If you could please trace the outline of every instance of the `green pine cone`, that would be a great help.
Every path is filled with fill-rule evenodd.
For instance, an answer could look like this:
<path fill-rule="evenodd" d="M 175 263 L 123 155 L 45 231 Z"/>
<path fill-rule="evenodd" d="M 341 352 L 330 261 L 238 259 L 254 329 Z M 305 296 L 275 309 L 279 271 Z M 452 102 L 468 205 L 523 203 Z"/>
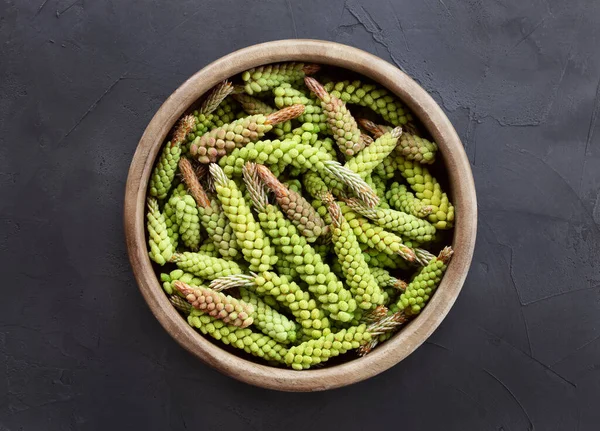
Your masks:
<path fill-rule="evenodd" d="M 268 271 L 277 261 L 277 257 L 274 249 L 270 246 L 270 241 L 254 218 L 250 207 L 242 195 L 242 193 L 234 181 L 227 178 L 222 169 L 216 164 L 210 164 L 210 171 L 214 181 L 218 198 L 221 203 L 224 212 L 229 220 L 232 229 L 235 235 L 243 256 L 250 265 L 249 269 L 252 271 Z"/>
<path fill-rule="evenodd" d="M 200 162 L 205 163 L 215 162 L 219 158 L 233 151 L 235 148 L 242 147 L 250 142 L 255 142 L 265 134 L 272 129 L 272 125 L 268 124 L 267 119 L 268 117 L 262 114 L 258 114 L 233 121 L 213 129 L 201 136 L 196 138 L 190 145 L 190 154 Z"/>
<path fill-rule="evenodd" d="M 149 247 L 149 255 L 151 259 L 159 265 L 163 265 L 172 258 L 174 251 L 172 243 L 169 237 L 168 230 L 164 216 L 160 211 L 156 199 L 152 198 L 148 198 L 147 204 L 148 208 L 147 219 L 147 224 Z"/>
<path fill-rule="evenodd" d="M 175 263 L 179 268 L 192 274 L 200 278 L 209 280 L 230 275 L 243 273 L 240 266 L 234 261 L 213 257 L 199 253 L 187 252 L 173 254 L 170 261 Z"/>
<path fill-rule="evenodd" d="M 207 232 L 210 239 L 216 247 L 218 252 L 223 258 L 230 259 L 238 259 L 240 249 L 235 235 L 229 221 L 218 200 L 212 198 L 209 206 L 205 208 L 198 207 L 200 217 L 200 221 L 202 225 Z"/>
<path fill-rule="evenodd" d="M 345 202 L 352 210 L 372 220 L 375 224 L 398 233 L 404 238 L 408 238 L 420 243 L 424 243 L 432 241 L 436 231 L 435 227 L 427 221 L 414 216 L 414 215 L 392 209 L 372 208 L 368 208 L 361 202 L 355 199 L 350 199 Z"/>
<path fill-rule="evenodd" d="M 240 287 L 239 290 L 241 299 L 246 303 L 251 304 L 254 308 L 254 312 L 252 316 L 254 320 L 253 324 L 265 334 L 269 336 L 278 342 L 285 344 L 293 343 L 296 339 L 297 335 L 297 328 L 295 323 L 291 321 L 284 315 L 275 310 L 265 303 L 261 297 L 244 288 Z"/>
<path fill-rule="evenodd" d="M 169 141 L 163 148 L 160 156 L 151 176 L 149 186 L 149 195 L 157 198 L 158 199 L 164 199 L 166 198 L 174 180 L 182 150 L 180 145 L 173 145 Z"/>
<path fill-rule="evenodd" d="M 301 141 L 301 137 L 297 136 L 289 140 L 263 140 L 253 143 L 249 143 L 242 148 L 233 150 L 229 155 L 220 159 L 219 164 L 223 169 L 226 175 L 241 175 L 244 164 L 249 161 L 271 166 L 280 164 L 284 167 L 288 165 L 291 165 L 304 171 L 311 170 L 319 172 L 324 172 L 326 168 L 324 162 L 333 160 L 330 154 Z M 332 181 L 336 179 L 330 177 Z"/>
<path fill-rule="evenodd" d="M 210 114 L 203 114 L 196 110 L 193 113 L 195 120 L 195 125 L 190 130 L 186 137 L 185 148 L 184 152 L 187 154 L 189 153 L 190 146 L 193 141 L 204 134 L 209 130 L 214 127 L 212 120 L 214 115 Z"/>
<path fill-rule="evenodd" d="M 396 304 L 396 307 L 392 307 L 392 311 L 402 310 L 408 315 L 414 315 L 419 314 L 428 301 L 435 290 L 439 285 L 453 252 L 452 247 L 446 247 L 440 253 L 438 257 L 431 260 L 408 285 L 405 292 L 401 294 L 400 298 Z"/>
<path fill-rule="evenodd" d="M 365 148 L 353 157 L 348 159 L 345 166 L 359 175 L 363 179 L 372 173 L 376 166 L 378 166 L 383 160 L 387 158 L 397 145 L 399 138 L 402 133 L 401 128 L 395 128 L 390 132 L 383 135 L 375 140 L 372 144 Z"/>
<path fill-rule="evenodd" d="M 181 145 L 186 139 L 186 137 L 195 125 L 195 118 L 191 115 L 186 115 L 180 119 L 176 126 L 170 141 L 164 146 L 151 176 L 148 188 L 148 193 L 151 197 L 155 197 L 160 200 L 165 199 L 173 184 L 179 161 L 182 152 Z"/>
<path fill-rule="evenodd" d="M 284 358 L 286 364 L 296 370 L 308 369 L 313 366 L 326 361 L 330 358 L 338 356 L 345 353 L 350 350 L 356 349 L 371 339 L 371 335 L 367 331 L 367 325 L 363 324 L 359 326 L 354 326 L 347 329 L 342 329 L 338 332 L 328 334 L 318 339 L 306 341 L 299 345 L 291 347 L 287 352 Z"/>
<path fill-rule="evenodd" d="M 320 201 L 320 197 L 325 193 L 326 193 L 330 190 L 327 185 L 320 175 L 315 172 L 309 171 L 304 174 L 303 179 L 303 183 L 304 187 L 309 194 Z M 323 216 L 323 214 L 320 215 Z"/>
<path fill-rule="evenodd" d="M 304 79 L 307 86 L 317 97 L 320 101 L 321 107 L 327 118 L 327 123 L 331 131 L 338 146 L 344 155 L 351 157 L 357 153 L 365 147 L 365 143 L 361 138 L 361 133 L 354 118 L 343 101 L 336 97 L 329 94 L 320 83 L 313 78 L 308 77 Z"/>
<path fill-rule="evenodd" d="M 257 166 L 258 173 L 269 190 L 274 193 L 277 202 L 284 212 L 301 233 L 306 237 L 308 242 L 313 242 L 320 236 L 325 234 L 328 230 L 325 225 L 324 221 L 307 200 L 300 194 L 289 189 L 282 183 L 264 166 Z"/>
<path fill-rule="evenodd" d="M 386 231 L 382 227 L 369 223 L 367 219 L 357 214 L 343 203 L 339 203 L 344 216 L 353 230 L 359 242 L 365 244 L 369 247 L 391 255 L 398 255 L 409 262 L 413 262 L 416 257 L 414 251 L 406 246 L 403 242 L 401 237 L 393 233 Z"/>
<path fill-rule="evenodd" d="M 342 272 L 353 296 L 357 303 L 358 307 L 364 310 L 369 310 L 383 303 L 383 298 L 381 290 L 375 279 L 371 273 L 362 253 L 359 243 L 351 227 L 341 213 L 341 210 L 330 194 L 326 199 L 328 207 L 332 220 L 331 230 L 332 240 L 335 252 L 338 257 Z"/>
<path fill-rule="evenodd" d="M 328 230 L 324 221 L 314 209 L 309 202 L 304 199 L 300 194 L 290 190 L 286 195 L 276 197 L 277 201 L 290 219 L 309 242 L 313 242 L 320 236 L 325 234 Z"/>
<path fill-rule="evenodd" d="M 404 157 L 408 160 L 413 160 L 419 163 L 426 164 L 432 164 L 435 160 L 435 155 L 438 149 L 437 144 L 426 139 L 410 133 L 403 133 L 396 147 L 395 152 L 399 155 Z"/>
<path fill-rule="evenodd" d="M 421 218 L 425 218 L 433 211 L 433 207 L 429 205 L 423 205 L 421 201 L 415 197 L 413 193 L 409 192 L 406 186 L 397 182 L 393 182 L 386 193 L 386 196 L 391 207 L 395 209 L 415 216 Z"/>
<path fill-rule="evenodd" d="M 250 326 L 253 322 L 254 307 L 233 297 L 224 294 L 203 286 L 193 287 L 179 280 L 173 281 L 173 287 L 178 290 L 187 301 L 195 308 L 204 312 L 212 317 L 219 319 L 226 323 L 242 328 Z"/>
<path fill-rule="evenodd" d="M 318 100 L 297 89 L 292 87 L 290 83 L 284 83 L 273 90 L 275 104 L 279 109 L 296 104 L 301 104 L 305 106 L 304 114 L 298 117 L 298 120 L 303 123 L 307 123 L 318 127 L 323 132 L 328 133 L 327 116 L 323 111 Z"/>
<path fill-rule="evenodd" d="M 327 152 L 332 156 L 332 160 L 336 159 L 335 151 L 331 152 L 328 146 L 332 141 L 325 142 L 319 139 L 319 128 L 313 124 L 305 122 L 301 126 L 294 129 L 282 137 L 283 140 L 293 140 L 298 141 L 298 137 L 300 138 L 300 142 L 315 148 L 316 149 L 321 149 Z M 289 177 L 297 177 L 306 170 L 303 166 L 292 166 L 289 171 Z M 281 167 L 284 168 L 289 164 L 286 163 L 280 163 Z"/>
<path fill-rule="evenodd" d="M 454 216 L 454 207 L 449 201 L 447 194 L 441 190 L 441 186 L 426 167 L 414 161 L 407 160 L 401 157 L 397 157 L 398 163 L 398 169 L 401 174 L 406 180 L 423 206 L 432 206 L 432 212 L 426 218 L 438 229 L 448 229 L 453 226 Z"/>
<path fill-rule="evenodd" d="M 233 346 L 257 357 L 279 362 L 284 363 L 283 358 L 287 352 L 287 349 L 268 336 L 261 333 L 257 333 L 249 328 L 239 328 L 235 326 L 226 324 L 220 320 L 215 319 L 211 317 L 199 310 L 193 309 L 188 317 L 188 323 L 205 335 L 209 335 L 214 339 L 222 341 L 224 344 Z"/>
<path fill-rule="evenodd" d="M 177 223 L 179 227 L 179 234 L 182 241 L 186 247 L 193 251 L 198 250 L 201 241 L 200 222 L 196 203 L 192 196 L 186 193 L 185 195 L 175 198 L 171 203 L 175 205 L 175 212 Z"/>
<path fill-rule="evenodd" d="M 370 108 L 376 113 L 380 115 L 384 120 L 396 127 L 406 125 L 412 121 L 412 116 L 406 107 L 394 96 L 387 90 L 374 84 L 364 83 L 360 81 L 343 81 L 339 82 L 332 82 L 325 85 L 325 89 L 333 95 L 345 102 Z"/>
<path fill-rule="evenodd" d="M 276 110 L 266 103 L 254 97 L 244 94 L 237 94 L 232 97 L 241 105 L 243 110 L 249 115 L 255 115 L 260 114 L 267 115 L 275 112 Z M 272 131 L 276 136 L 280 137 L 287 133 L 291 132 L 292 128 L 291 120 L 286 122 L 278 124 L 273 127 Z"/>
<path fill-rule="evenodd" d="M 282 139 L 285 140 L 294 139 L 294 137 L 300 137 L 300 142 L 314 146 L 319 138 L 320 128 L 311 123 L 305 122 L 300 125 L 300 126 L 295 128 L 288 133 L 285 134 Z"/>
<path fill-rule="evenodd" d="M 176 212 L 175 208 L 176 202 L 179 198 L 178 188 L 174 189 L 170 197 L 165 204 L 163 210 L 163 215 L 165 219 L 165 224 L 167 228 L 167 234 L 170 239 L 172 244 L 173 250 L 176 250 L 179 242 L 179 226 L 177 220 Z M 184 184 L 180 184 L 181 187 L 184 188 Z"/>
<path fill-rule="evenodd" d="M 268 295 L 273 297 L 290 311 L 300 325 L 304 334 L 312 338 L 318 338 L 330 332 L 330 323 L 324 312 L 318 305 L 316 301 L 312 299 L 309 293 L 305 291 L 290 278 L 283 275 L 279 275 L 273 272 L 264 272 L 257 275 L 254 279 L 254 288 L 259 295 Z"/>
<path fill-rule="evenodd" d="M 371 273 L 377 282 L 381 289 L 388 288 L 396 289 L 396 291 L 405 290 L 407 286 L 405 282 L 395 277 L 391 276 L 388 270 L 378 267 L 371 267 Z"/>
<path fill-rule="evenodd" d="M 178 294 L 176 295 L 182 296 L 181 292 L 173 286 L 173 282 L 179 280 L 193 287 L 199 287 L 203 285 L 203 280 L 195 276 L 180 269 L 172 270 L 169 274 L 161 273 L 160 277 L 164 291 L 169 295 Z"/>
<path fill-rule="evenodd" d="M 314 73 L 320 69 L 319 65 L 294 62 L 272 64 L 264 66 L 256 67 L 242 73 L 242 79 L 244 83 L 244 88 L 247 94 L 251 95 L 265 91 L 271 90 L 279 86 L 284 83 L 291 83 L 300 81 L 307 75 Z"/>
<path fill-rule="evenodd" d="M 361 248 L 363 252 L 363 256 L 368 264 L 371 268 L 376 267 L 380 268 L 397 269 L 401 269 L 405 270 L 409 269 L 409 265 L 403 258 L 398 255 L 392 255 L 369 248 L 366 244 L 361 244 Z"/>

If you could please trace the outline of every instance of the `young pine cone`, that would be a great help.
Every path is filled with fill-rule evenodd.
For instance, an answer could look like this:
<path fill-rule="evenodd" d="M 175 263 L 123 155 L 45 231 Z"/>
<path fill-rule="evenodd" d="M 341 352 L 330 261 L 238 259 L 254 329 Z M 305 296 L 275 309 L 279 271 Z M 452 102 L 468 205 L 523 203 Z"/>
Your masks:
<path fill-rule="evenodd" d="M 277 261 L 275 250 L 271 247 L 269 239 L 260 227 L 259 223 L 255 220 L 250 207 L 242 195 L 242 193 L 234 181 L 229 179 L 218 165 L 210 164 L 210 171 L 215 183 L 215 187 L 219 200 L 232 228 L 243 256 L 250 264 L 250 271 L 263 271 L 270 270 Z"/>
<path fill-rule="evenodd" d="M 174 253 L 170 260 L 175 263 L 179 268 L 192 274 L 202 279 L 212 280 L 216 278 L 243 273 L 238 264 L 234 261 L 217 258 L 199 253 L 190 252 Z"/>
<path fill-rule="evenodd" d="M 267 115 L 259 114 L 239 119 L 216 128 L 196 139 L 190 144 L 190 154 L 200 162 L 205 163 L 216 162 L 218 158 L 223 156 L 229 153 L 238 147 L 242 147 L 248 143 L 257 141 L 266 133 L 272 129 L 273 125 L 281 123 L 297 117 L 304 111 L 303 105 L 295 105 Z"/>
<path fill-rule="evenodd" d="M 177 249 L 179 242 L 179 226 L 178 224 L 175 206 L 180 197 L 186 194 L 185 187 L 183 184 L 179 184 L 172 192 L 163 209 L 163 215 L 165 219 L 165 224 L 167 228 L 167 233 L 171 241 L 174 250 Z"/>
<path fill-rule="evenodd" d="M 360 81 L 342 81 L 337 83 L 332 82 L 325 85 L 326 90 L 336 97 L 347 103 L 368 107 L 378 114 L 387 122 L 397 127 L 406 125 L 412 122 L 412 116 L 406 107 L 394 96 L 387 90 L 374 84 L 364 83 Z"/>
<path fill-rule="evenodd" d="M 195 199 L 200 222 L 207 232 L 210 239 L 214 244 L 218 253 L 225 258 L 234 258 L 238 256 L 239 252 L 239 247 L 229 221 L 218 200 L 209 198 L 199 181 L 188 159 L 182 158 L 180 162 L 180 168 L 184 181 L 188 186 L 190 193 Z"/>
<path fill-rule="evenodd" d="M 350 350 L 357 349 L 362 345 L 370 341 L 371 337 L 365 324 L 357 326 L 353 326 L 348 329 L 342 329 L 337 332 L 325 335 L 318 339 L 312 339 L 290 348 L 284 358 L 286 364 L 296 370 L 307 369 L 331 358 L 345 353 Z"/>
<path fill-rule="evenodd" d="M 376 139 L 372 144 L 361 151 L 353 157 L 347 160 L 345 166 L 359 175 L 363 179 L 372 173 L 376 166 L 389 156 L 396 146 L 402 133 L 402 129 L 398 127 Z"/>
<path fill-rule="evenodd" d="M 437 229 L 448 229 L 453 226 L 454 214 L 454 207 L 449 201 L 447 194 L 441 190 L 441 186 L 426 167 L 414 161 L 406 160 L 405 158 L 398 156 L 398 169 L 401 174 L 406 180 L 423 206 L 430 206 L 432 211 L 427 218 Z"/>
<path fill-rule="evenodd" d="M 252 316 L 254 320 L 254 325 L 264 333 L 279 342 L 285 344 L 293 343 L 296 339 L 297 327 L 295 323 L 265 303 L 261 297 L 241 286 L 239 290 L 242 301 L 253 306 L 254 310 Z"/>
<path fill-rule="evenodd" d="M 237 119 L 245 117 L 244 112 L 240 109 L 239 105 L 229 98 L 225 98 L 219 105 L 215 111 L 210 114 L 211 120 L 209 125 L 209 129 L 215 128 L 222 127 L 232 122 Z"/>
<path fill-rule="evenodd" d="M 162 282 L 163 288 L 168 295 L 176 294 L 181 295 L 181 293 L 173 286 L 173 282 L 179 280 L 188 285 L 192 287 L 198 287 L 202 285 L 202 279 L 199 278 L 190 273 L 188 273 L 180 269 L 172 270 L 169 274 L 161 273 L 160 278 Z"/>
<path fill-rule="evenodd" d="M 274 113 L 276 110 L 266 103 L 254 97 L 244 94 L 237 94 L 232 96 L 242 107 L 243 110 L 249 115 L 256 115 L 260 114 L 267 115 Z M 287 133 L 291 132 L 292 128 L 291 120 L 274 125 L 272 131 L 276 136 L 280 137 Z"/>
<path fill-rule="evenodd" d="M 327 206 L 332 220 L 331 231 L 334 249 L 341 265 L 341 269 L 345 277 L 347 283 L 359 307 L 364 310 L 369 310 L 383 303 L 383 298 L 381 290 L 375 279 L 371 273 L 361 251 L 360 246 L 352 228 L 342 215 L 340 207 L 333 199 L 333 195 L 329 194 L 324 197 L 324 202 Z"/>
<path fill-rule="evenodd" d="M 355 199 L 349 199 L 345 202 L 352 210 L 368 218 L 381 227 L 391 230 L 400 234 L 405 238 L 409 238 L 420 243 L 424 243 L 432 241 L 436 231 L 435 227 L 428 222 L 413 215 L 391 209 L 371 208 L 366 207 L 362 202 Z"/>
<path fill-rule="evenodd" d="M 391 207 L 395 209 L 415 216 L 421 218 L 425 218 L 433 211 L 433 207 L 429 205 L 423 205 L 421 201 L 415 197 L 413 193 L 409 192 L 406 186 L 396 182 L 391 184 L 386 193 L 386 197 Z"/>
<path fill-rule="evenodd" d="M 279 86 L 283 83 L 287 83 L 296 82 L 303 79 L 304 77 L 315 73 L 320 69 L 320 65 L 294 62 L 273 64 L 250 69 L 242 74 L 242 79 L 244 82 L 244 89 L 249 95 L 273 89 Z"/>
<path fill-rule="evenodd" d="M 187 192 L 184 196 L 178 197 L 175 198 L 175 212 L 180 238 L 186 247 L 193 251 L 198 250 L 201 241 L 200 222 L 196 202 Z"/>
<path fill-rule="evenodd" d="M 330 154 L 302 140 L 301 136 L 296 136 L 288 140 L 263 140 L 248 144 L 241 148 L 233 150 L 230 154 L 220 159 L 219 164 L 223 169 L 226 175 L 241 175 L 244 166 L 246 162 L 255 162 L 272 166 L 279 166 L 284 168 L 288 165 L 304 170 L 325 171 L 325 166 L 324 162 L 333 160 Z"/>
<path fill-rule="evenodd" d="M 277 202 L 292 222 L 307 239 L 307 241 L 312 242 L 327 232 L 326 226 L 324 221 L 314 209 L 309 202 L 298 193 L 289 189 L 276 178 L 267 167 L 260 165 L 256 165 L 258 173 L 266 185 L 268 189 L 274 193 Z"/>
<path fill-rule="evenodd" d="M 388 270 L 378 267 L 370 267 L 371 273 L 377 282 L 377 283 L 382 289 L 390 287 L 397 290 L 402 291 L 406 290 L 407 283 L 402 280 L 392 276 L 391 275 Z"/>
<path fill-rule="evenodd" d="M 316 340 L 308 340 L 299 345 L 293 346 L 288 350 L 285 356 L 285 363 L 296 370 L 307 369 L 353 349 L 361 349 L 362 346 L 368 346 L 371 340 L 377 338 L 381 335 L 391 333 L 396 330 L 408 320 L 403 313 L 394 313 L 373 322 L 368 325 L 364 324 L 353 326 L 347 329 L 342 329 L 337 332 L 326 335 Z M 364 351 L 358 353 L 365 354 L 371 349 Z"/>
<path fill-rule="evenodd" d="M 349 157 L 355 154 L 365 147 L 365 143 L 361 138 L 361 133 L 355 120 L 343 101 L 336 97 L 329 94 L 321 84 L 313 78 L 306 76 L 305 81 L 306 86 L 314 93 L 321 102 L 321 107 L 327 116 L 327 123 L 339 147 L 343 154 Z"/>
<path fill-rule="evenodd" d="M 268 336 L 261 333 L 254 332 L 251 328 L 241 328 L 227 324 L 208 315 L 199 310 L 193 309 L 188 317 L 188 322 L 192 327 L 196 328 L 202 333 L 231 346 L 242 350 L 257 357 L 278 362 L 283 363 L 283 358 L 287 352 L 286 348 Z"/>
<path fill-rule="evenodd" d="M 373 174 L 379 176 L 385 180 L 388 180 L 393 178 L 398 169 L 398 162 L 396 157 L 391 157 L 395 154 L 393 153 L 388 157 L 387 157 L 380 162 L 373 170 Z"/>
<path fill-rule="evenodd" d="M 303 114 L 298 117 L 298 121 L 316 126 L 321 132 L 326 133 L 330 132 L 327 122 L 327 116 L 323 111 L 318 100 L 310 97 L 301 91 L 292 87 L 289 83 L 285 83 L 273 90 L 275 104 L 279 109 L 296 104 L 301 104 L 305 106 L 305 110 Z"/>
<path fill-rule="evenodd" d="M 160 156 L 150 179 L 148 192 L 150 196 L 162 199 L 166 198 L 173 182 L 181 154 L 181 145 L 189 131 L 194 127 L 195 121 L 194 117 L 190 115 L 182 118 L 178 124 L 172 137 L 171 141 L 166 144 L 163 148 Z"/>
<path fill-rule="evenodd" d="M 147 204 L 148 208 L 147 219 L 147 227 L 149 238 L 149 255 L 151 259 L 160 265 L 163 265 L 171 259 L 174 251 L 171 240 L 168 235 L 168 231 L 164 216 L 160 211 L 156 199 L 152 198 L 148 198 Z"/>
<path fill-rule="evenodd" d="M 436 143 L 420 137 L 416 135 L 408 133 L 403 133 L 396 147 L 395 151 L 398 155 L 402 156 L 408 160 L 413 160 L 422 164 L 432 164 L 435 160 L 435 155 L 438 148 Z"/>
<path fill-rule="evenodd" d="M 388 254 L 393 255 L 397 254 L 409 262 L 414 262 L 416 257 L 414 251 L 404 244 L 401 237 L 385 230 L 382 227 L 369 223 L 367 219 L 358 215 L 350 209 L 347 205 L 342 202 L 340 206 L 342 213 L 352 228 L 358 240 L 369 247 Z"/>
<path fill-rule="evenodd" d="M 408 270 L 410 267 L 406 260 L 404 260 L 399 254 L 391 254 L 371 248 L 367 244 L 361 243 L 361 249 L 363 253 L 363 256 L 370 268 L 376 268 L 397 269 Z"/>
<path fill-rule="evenodd" d="M 414 315 L 419 314 L 422 309 L 427 303 L 435 290 L 439 285 L 453 253 L 452 247 L 447 247 L 442 250 L 437 258 L 431 260 L 408 285 L 398 301 L 392 309 L 393 311 L 402 310 L 408 315 Z"/>
<path fill-rule="evenodd" d="M 203 287 L 193 287 L 177 279 L 173 285 L 193 307 L 204 312 L 210 316 L 237 327 L 244 328 L 252 324 L 254 319 L 250 316 L 254 313 L 254 307 L 222 293 Z"/>

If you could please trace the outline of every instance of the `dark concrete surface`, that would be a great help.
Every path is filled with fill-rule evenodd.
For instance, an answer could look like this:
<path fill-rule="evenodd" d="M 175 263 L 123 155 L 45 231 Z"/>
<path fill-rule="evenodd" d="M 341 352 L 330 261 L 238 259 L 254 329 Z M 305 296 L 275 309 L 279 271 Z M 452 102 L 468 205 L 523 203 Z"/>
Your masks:
<path fill-rule="evenodd" d="M 0 430 L 231 429 L 282 430 L 321 429 L 492 430 L 596 430 L 600 428 L 600 126 L 600 3 L 593 0 L 425 0 L 421 1 L 363 0 L 173 1 L 0 0 L 0 260 L 2 280 L 0 307 Z M 398 65 L 424 86 L 444 108 L 463 140 L 473 168 L 479 199 L 480 221 L 474 261 L 464 289 L 451 313 L 427 343 L 396 367 L 362 384 L 325 393 L 285 394 L 250 387 L 213 371 L 180 348 L 157 323 L 139 294 L 126 256 L 122 223 L 122 202 L 127 170 L 138 139 L 160 104 L 184 79 L 213 60 L 236 49 L 259 42 L 294 37 L 333 40 L 362 48 Z"/>

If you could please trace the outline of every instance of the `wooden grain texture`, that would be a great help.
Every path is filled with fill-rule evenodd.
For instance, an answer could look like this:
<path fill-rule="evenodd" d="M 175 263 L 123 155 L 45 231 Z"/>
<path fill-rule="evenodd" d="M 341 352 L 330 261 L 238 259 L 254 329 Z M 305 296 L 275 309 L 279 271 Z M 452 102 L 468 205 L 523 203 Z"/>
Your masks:
<path fill-rule="evenodd" d="M 132 267 L 141 292 L 153 313 L 162 325 L 180 345 L 213 367 L 230 376 L 253 385 L 284 391 L 316 391 L 330 389 L 356 383 L 383 372 L 408 356 L 428 338 L 443 320 L 456 300 L 468 272 L 475 244 L 477 221 L 477 210 L 475 188 L 469 163 L 461 142 L 451 123 L 436 102 L 414 81 L 390 63 L 356 48 L 331 42 L 298 39 L 276 41 L 252 46 L 232 53 L 210 64 L 183 83 L 162 105 L 150 122 L 141 138 L 131 164 L 126 185 L 124 219 L 127 246 Z M 456 216 L 453 241 L 455 254 L 437 291 L 420 315 L 395 336 L 366 356 L 343 364 L 314 370 L 296 371 L 271 367 L 251 362 L 224 351 L 191 328 L 169 303 L 156 277 L 147 253 L 145 234 L 145 201 L 147 185 L 155 159 L 168 132 L 183 112 L 204 93 L 220 81 L 255 66 L 281 61 L 298 61 L 313 62 L 341 67 L 360 73 L 380 83 L 398 96 L 420 120 L 437 142 L 449 176 L 450 196 L 455 206 Z"/>

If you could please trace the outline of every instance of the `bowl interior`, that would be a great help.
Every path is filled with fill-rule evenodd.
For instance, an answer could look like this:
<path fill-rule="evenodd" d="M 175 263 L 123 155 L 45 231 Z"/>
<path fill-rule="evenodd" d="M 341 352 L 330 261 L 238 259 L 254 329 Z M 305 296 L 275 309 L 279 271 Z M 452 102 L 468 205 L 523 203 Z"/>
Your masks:
<path fill-rule="evenodd" d="M 383 371 L 405 358 L 429 337 L 448 312 L 459 293 L 467 273 L 474 248 L 476 229 L 476 200 L 471 170 L 460 140 L 450 122 L 432 98 L 410 78 L 398 69 L 381 59 L 358 49 L 330 42 L 303 40 L 287 40 L 256 45 L 233 53 L 210 64 L 189 79 L 167 99 L 150 122 L 140 141 L 130 168 L 125 197 L 125 229 L 129 255 L 140 290 L 152 311 L 166 330 L 185 348 L 210 365 L 231 376 L 251 384 L 274 389 L 293 391 L 307 391 L 322 390 L 346 385 L 366 379 Z M 363 358 L 332 361 L 320 369 L 297 371 L 272 367 L 257 362 L 250 356 L 231 351 L 205 338 L 190 327 L 169 302 L 164 293 L 146 251 L 144 208 L 147 184 L 156 158 L 169 131 L 180 116 L 218 82 L 255 66 L 284 61 L 298 61 L 313 62 L 340 68 L 339 73 L 360 74 L 378 83 L 401 98 L 437 144 L 444 164 L 434 172 L 455 206 L 456 218 L 452 239 L 455 254 L 439 287 L 421 314 L 391 339 Z"/>

